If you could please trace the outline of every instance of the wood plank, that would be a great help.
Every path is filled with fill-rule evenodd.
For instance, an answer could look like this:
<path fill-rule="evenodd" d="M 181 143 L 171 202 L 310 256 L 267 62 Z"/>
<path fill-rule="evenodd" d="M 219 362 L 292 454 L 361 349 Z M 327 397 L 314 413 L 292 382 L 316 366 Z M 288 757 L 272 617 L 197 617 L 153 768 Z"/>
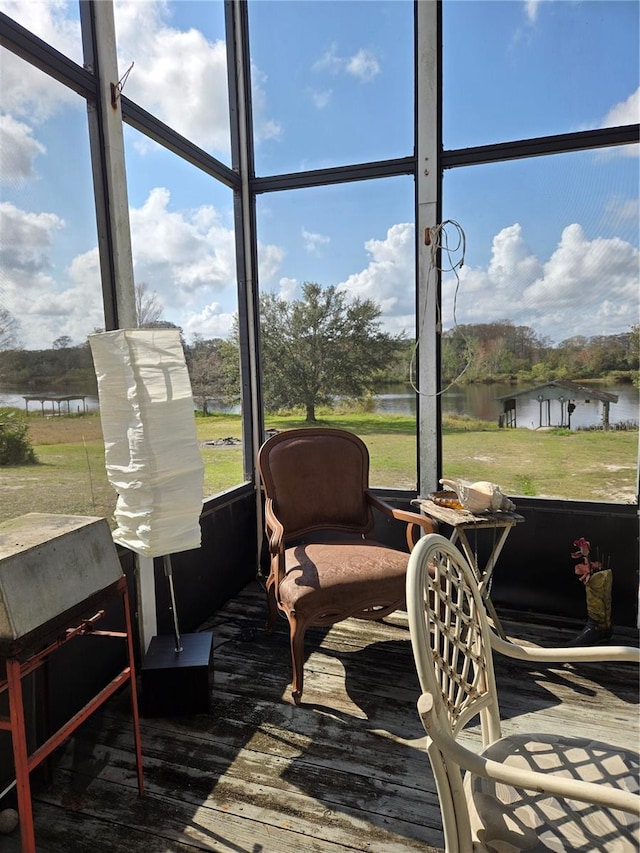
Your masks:
<path fill-rule="evenodd" d="M 331 787 L 335 791 L 340 783 L 324 781 L 318 776 L 319 787 L 310 794 L 292 784 L 273 788 L 271 770 L 287 771 L 288 763 L 273 761 L 266 767 L 255 760 L 248 766 L 240 754 L 225 773 L 211 775 L 203 769 L 202 763 L 182 764 L 165 759 L 145 758 L 147 794 L 154 809 L 156 800 L 169 799 L 173 811 L 197 813 L 205 824 L 226 821 L 230 816 L 255 822 L 255 837 L 271 833 L 271 829 L 285 829 L 295 835 L 299 846 L 301 836 L 310 835 L 318 841 L 348 847 L 355 833 L 368 837 L 369 850 L 382 852 L 424 848 L 429 828 L 387 814 L 386 799 L 397 802 L 396 796 L 403 794 L 390 788 L 378 788 L 373 795 L 379 797 L 381 809 L 379 815 L 361 807 L 358 793 L 351 792 L 352 806 L 324 799 L 323 792 Z M 127 764 L 127 753 L 108 749 L 109 760 L 105 762 L 105 751 L 99 747 L 92 755 L 100 769 L 99 779 L 85 775 L 85 788 L 75 782 L 77 807 L 92 812 L 92 797 L 109 799 L 109 808 L 117 808 L 120 821 L 132 821 L 133 826 L 139 825 L 141 804 L 136 802 L 135 781 Z M 61 766 L 56 773 L 56 785 L 50 787 L 44 795 L 47 801 L 62 804 L 73 772 Z M 188 840 L 160 815 L 162 830 L 169 837 L 184 841 Z M 433 820 L 439 821 L 439 812 L 434 797 L 430 811 Z M 144 811 L 144 822 L 157 819 Z M 101 793 L 95 793 L 100 786 L 112 786 Z M 296 849 L 295 838 L 286 845 Z"/>
<path fill-rule="evenodd" d="M 293 722 L 264 701 L 254 705 L 254 715 L 249 730 L 241 717 L 233 718 L 233 712 L 240 707 L 234 699 L 228 699 L 228 712 L 186 717 L 182 728 L 174 721 L 150 721 L 142 726 L 144 755 L 162 757 L 171 754 L 171 743 L 180 742 L 182 753 L 191 761 L 205 760 L 202 753 L 206 749 L 220 756 L 231 756 L 243 749 L 249 749 L 258 755 L 258 761 L 266 761 L 269 756 L 283 761 L 306 760 L 328 772 L 340 772 L 370 779 L 372 762 L 376 768 L 375 780 L 390 784 L 402 784 L 433 791 L 428 770 L 428 760 L 423 749 L 424 732 L 418 742 L 405 742 L 394 738 L 387 732 L 373 732 L 364 727 L 353 726 L 329 715 L 303 714 L 299 708 L 294 709 Z M 86 734 L 108 747 L 129 748 L 131 744 L 130 728 L 120 717 L 111 720 L 97 721 L 92 729 L 90 721 L 86 725 Z"/>
<path fill-rule="evenodd" d="M 60 808 L 39 800 L 34 810 L 37 853 L 122 853 L 126 851 L 140 851 L 146 853 L 192 853 L 196 848 L 124 825 L 118 820 L 105 820 L 80 811 L 76 812 L 67 806 Z M 21 853 L 19 830 L 1 838 L 1 853 Z M 239 847 L 208 847 L 209 850 L 239 853 Z"/>

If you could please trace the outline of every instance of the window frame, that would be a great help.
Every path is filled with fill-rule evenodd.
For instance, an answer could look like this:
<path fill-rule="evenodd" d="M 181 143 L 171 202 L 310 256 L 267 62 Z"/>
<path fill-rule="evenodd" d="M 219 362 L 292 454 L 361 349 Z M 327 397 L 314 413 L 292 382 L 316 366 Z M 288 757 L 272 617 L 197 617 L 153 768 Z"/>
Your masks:
<path fill-rule="evenodd" d="M 440 221 L 443 171 L 489 163 L 639 143 L 640 123 L 446 150 L 442 146 L 442 0 L 414 3 L 414 67 L 415 129 L 414 152 L 400 158 L 262 177 L 255 174 L 251 101 L 250 52 L 247 4 L 241 0 L 225 0 L 225 19 L 232 144 L 232 168 L 226 166 L 121 94 L 122 120 L 233 190 L 236 222 L 236 253 L 243 403 L 243 435 L 245 474 L 254 487 L 258 480 L 254 459 L 265 430 L 261 396 L 256 235 L 256 200 L 257 194 L 403 175 L 415 176 L 415 224 L 417 266 L 416 329 L 426 320 L 430 331 L 418 367 L 421 386 L 434 392 L 419 409 L 417 428 L 417 472 L 420 492 L 435 487 L 441 472 L 441 414 L 437 395 L 440 361 L 437 322 L 440 300 L 439 273 L 431 283 L 423 239 L 424 229 Z M 79 0 L 85 63 L 85 69 L 0 12 L 0 44 L 81 95 L 87 102 L 94 169 L 94 181 L 103 283 L 105 328 L 116 328 L 122 324 L 122 288 L 114 262 L 114 247 L 121 238 L 115 234 L 109 215 L 110 190 L 107 178 L 109 165 L 103 144 L 107 130 L 100 109 L 106 99 L 105 82 L 97 68 L 95 4 L 90 0 Z"/>

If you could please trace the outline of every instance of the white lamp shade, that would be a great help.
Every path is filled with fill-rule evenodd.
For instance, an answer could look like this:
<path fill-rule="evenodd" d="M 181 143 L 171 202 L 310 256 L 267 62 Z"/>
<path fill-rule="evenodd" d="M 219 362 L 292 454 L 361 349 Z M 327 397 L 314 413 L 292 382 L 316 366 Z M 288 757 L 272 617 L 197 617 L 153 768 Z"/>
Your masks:
<path fill-rule="evenodd" d="M 204 471 L 196 434 L 193 396 L 178 329 L 134 329 L 99 333 L 89 337 L 97 378 L 107 477 L 118 495 L 115 513 L 117 527 L 113 534 L 114 540 L 140 554 L 151 557 L 171 554 L 200 547 L 201 541 L 199 520 L 202 507 Z"/>

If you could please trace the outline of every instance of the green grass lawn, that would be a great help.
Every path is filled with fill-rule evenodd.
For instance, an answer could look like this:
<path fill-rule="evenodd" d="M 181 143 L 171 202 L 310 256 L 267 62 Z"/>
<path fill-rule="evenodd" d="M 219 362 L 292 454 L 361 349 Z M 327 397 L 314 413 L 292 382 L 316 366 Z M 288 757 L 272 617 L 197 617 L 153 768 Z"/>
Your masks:
<path fill-rule="evenodd" d="M 559 497 L 629 503 L 635 500 L 638 433 L 631 431 L 533 431 L 525 429 L 503 429 L 465 419 L 446 422 L 443 429 L 443 476 L 471 480 L 490 480 L 500 485 L 505 494 Z M 38 460 L 38 465 L 0 467 L 0 520 L 33 511 L 111 516 L 117 498 L 106 477 L 99 415 L 93 414 L 80 417 L 29 417 L 30 434 Z M 415 421 L 409 417 L 321 411 L 319 424 L 351 430 L 365 439 L 371 455 L 371 485 L 403 489 L 416 489 L 416 454 Z M 204 443 L 224 438 L 242 438 L 240 415 L 217 415 L 196 420 L 197 437 L 201 443 L 205 472 L 205 495 L 217 494 L 244 481 L 241 445 L 212 446 Z M 266 428 L 285 429 L 305 426 L 302 415 L 292 414 L 268 417 Z"/>
<path fill-rule="evenodd" d="M 565 431 L 534 431 L 523 429 L 509 429 L 492 432 L 463 434 L 459 433 L 445 434 L 443 441 L 443 469 L 446 477 L 461 477 L 476 480 L 487 479 L 500 484 L 506 494 L 627 502 L 634 500 L 635 492 L 638 432 Z"/>

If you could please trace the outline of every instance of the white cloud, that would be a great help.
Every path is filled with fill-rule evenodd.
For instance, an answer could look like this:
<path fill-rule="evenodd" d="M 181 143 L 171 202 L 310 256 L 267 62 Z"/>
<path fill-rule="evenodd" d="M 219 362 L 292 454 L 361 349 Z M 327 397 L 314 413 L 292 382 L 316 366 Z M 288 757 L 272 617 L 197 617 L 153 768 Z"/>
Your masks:
<path fill-rule="evenodd" d="M 82 65 L 82 48 L 80 23 L 77 18 L 68 17 L 70 4 L 65 0 L 0 0 L 0 10 L 23 26 L 67 56 Z"/>
<path fill-rule="evenodd" d="M 323 91 L 315 90 L 309 90 L 312 101 L 315 107 L 320 110 L 325 109 L 331 101 L 333 94 L 333 89 L 321 90 Z"/>
<path fill-rule="evenodd" d="M 170 6 L 164 1 L 119 0 L 114 6 L 120 78 L 133 65 L 124 87 L 124 93 L 201 147 L 216 154 L 228 154 L 230 146 L 225 39 L 209 40 L 197 29 L 180 30 L 171 25 Z M 2 95 L 3 109 L 37 124 L 55 114 L 61 104 L 73 103 L 80 109 L 84 104 L 76 94 L 7 50 L 2 56 Z M 80 21 L 69 16 L 70 4 L 65 0 L 0 0 L 0 9 L 79 64 L 83 63 Z M 253 83 L 254 126 L 258 139 L 278 138 L 282 132 L 279 124 L 268 116 L 263 88 L 264 77 L 256 67 L 252 69 Z"/>
<path fill-rule="evenodd" d="M 98 248 L 94 247 L 86 252 L 76 256 L 72 261 L 69 267 L 69 273 L 71 279 L 75 285 L 88 288 L 99 285 L 100 279 L 100 265 Z"/>
<path fill-rule="evenodd" d="M 377 59 L 371 52 L 361 48 L 356 54 L 347 60 L 346 67 L 347 72 L 358 79 L 362 82 L 369 82 L 375 78 L 380 72 L 380 65 Z"/>
<path fill-rule="evenodd" d="M 520 225 L 517 223 L 504 229 L 494 237 L 492 247 L 492 256 L 488 271 L 490 277 L 500 292 L 508 290 L 515 276 L 520 282 L 527 283 L 535 278 L 539 271 L 539 265 L 536 259 L 530 254 L 522 237 L 522 230 Z"/>
<path fill-rule="evenodd" d="M 336 74 L 340 72 L 344 66 L 344 60 L 339 57 L 337 53 L 337 46 L 334 42 L 321 57 L 313 63 L 312 68 L 313 71 L 327 71 L 331 73 Z"/>
<path fill-rule="evenodd" d="M 5 113 L 10 113 L 19 118 L 27 120 L 30 125 L 37 125 L 51 117 L 64 107 L 71 106 L 81 111 L 84 102 L 71 90 L 9 51 L 2 51 L 2 77 L 1 98 L 2 108 Z"/>
<path fill-rule="evenodd" d="M 628 199 L 617 196 L 611 196 L 608 200 L 605 206 L 605 215 L 607 219 L 614 224 L 620 222 L 638 220 L 639 211 L 640 207 L 638 198 Z"/>
<path fill-rule="evenodd" d="M 33 137 L 32 129 L 27 125 L 15 119 L 9 115 L 0 115 L 0 151 L 2 155 L 0 166 L 0 183 L 8 184 L 13 183 L 19 183 L 33 177 L 35 173 L 33 162 L 38 155 L 46 153 L 46 147 Z"/>
<path fill-rule="evenodd" d="M 612 127 L 630 124 L 634 124 L 640 122 L 640 86 L 636 91 L 631 94 L 626 100 L 615 105 L 610 109 L 603 121 L 603 126 L 608 127 Z"/>
<path fill-rule="evenodd" d="M 2 265 L 3 270 L 27 278 L 34 273 L 38 274 L 52 266 L 49 254 L 53 241 L 54 231 L 64 228 L 65 222 L 53 213 L 29 213 L 8 202 L 1 202 L 0 207 L 0 229 Z"/>
<path fill-rule="evenodd" d="M 214 208 L 205 206 L 189 211 L 170 211 L 170 192 L 163 188 L 153 189 L 141 208 L 131 208 L 130 215 L 134 261 L 134 273 L 136 281 L 145 281 L 159 293 L 166 307 L 174 311 L 188 310 L 201 301 L 204 292 L 219 292 L 235 283 L 235 250 L 233 230 L 224 226 Z"/>
<path fill-rule="evenodd" d="M 220 212 L 211 206 L 203 206 L 190 210 L 172 210 L 170 192 L 164 188 L 155 188 L 141 207 L 130 211 L 135 281 L 144 281 L 157 292 L 166 310 L 165 318 L 183 327 L 188 334 L 200 333 L 206 337 L 221 336 L 229 332 L 237 304 L 237 284 L 234 230 L 226 225 Z M 283 252 L 279 246 L 260 243 L 258 255 L 260 260 L 259 273 L 261 282 L 266 282 L 275 276 L 282 262 Z M 204 328 L 197 328 L 201 320 Z"/>
<path fill-rule="evenodd" d="M 400 223 L 389 228 L 384 240 L 371 239 L 364 244 L 371 259 L 366 268 L 359 272 L 351 275 L 343 282 L 338 285 L 338 290 L 346 292 L 351 298 L 370 299 L 376 302 L 383 312 L 385 325 L 392 331 L 406 330 L 410 334 L 414 326 L 415 286 L 415 271 L 414 226 L 410 223 Z"/>
<path fill-rule="evenodd" d="M 524 4 L 525 14 L 528 23 L 533 24 L 537 19 L 539 8 L 539 4 L 540 0 L 525 0 Z"/>
<path fill-rule="evenodd" d="M 522 41 L 529 42 L 532 37 L 540 9 L 541 0 L 524 0 L 523 4 L 524 18 L 524 23 L 515 29 L 510 48 L 512 50 L 520 49 Z"/>
<path fill-rule="evenodd" d="M 169 25 L 167 4 L 163 2 L 146 3 L 134 2 L 119 2 L 114 6 L 119 55 L 119 72 L 122 76 L 134 62 L 123 89 L 125 94 L 204 149 L 227 153 L 230 145 L 226 61 L 226 48 L 223 40 L 209 41 L 198 29 L 179 30 Z"/>
<path fill-rule="evenodd" d="M 268 109 L 265 89 L 268 78 L 259 68 L 252 63 L 251 67 L 253 124 L 255 140 L 257 144 L 264 140 L 281 138 L 283 134 L 282 128 L 278 121 L 268 117 Z"/>
<path fill-rule="evenodd" d="M 165 188 L 155 188 L 139 208 L 130 209 L 135 281 L 146 283 L 158 296 L 165 309 L 164 318 L 181 326 L 188 336 L 197 333 L 209 337 L 225 336 L 230 332 L 237 305 L 237 287 L 234 231 L 224 223 L 222 215 L 210 205 L 184 211 L 171 210 L 171 196 Z M 21 323 L 23 343 L 29 348 L 47 347 L 60 335 L 69 335 L 74 342 L 81 343 L 93 329 L 104 325 L 97 246 L 74 258 L 66 270 L 56 270 L 52 258 L 57 233 L 66 227 L 64 221 L 52 213 L 28 213 L 4 202 L 0 207 L 0 286 L 4 303 Z M 259 250 L 261 281 L 276 275 L 284 254 L 278 246 L 264 245 Z"/>
<path fill-rule="evenodd" d="M 272 281 L 280 268 L 286 252 L 281 247 L 271 244 L 263 244 L 258 241 L 259 274 L 259 278 L 262 283 Z"/>
<path fill-rule="evenodd" d="M 317 255 L 321 255 L 321 247 L 330 244 L 330 237 L 317 233 L 309 232 L 303 226 L 301 233 L 305 249 L 310 254 Z"/>
<path fill-rule="evenodd" d="M 47 348 L 58 336 L 67 335 L 76 343 L 82 342 L 91 328 L 104 325 L 97 251 L 76 258 L 70 268 L 62 271 L 56 270 L 51 255 L 56 233 L 66 228 L 64 221 L 52 213 L 31 213 L 4 202 L 0 207 L 0 233 L 2 240 L 0 262 L 3 302 L 21 324 L 21 337 L 26 348 Z"/>
<path fill-rule="evenodd" d="M 537 258 L 527 245 L 521 224 L 515 223 L 499 231 L 493 239 L 490 261 L 486 267 L 471 267 L 467 262 L 460 271 L 456 311 L 458 324 L 477 324 L 509 319 L 515 324 L 530 326 L 539 336 L 546 336 L 557 343 L 575 335 L 615 334 L 627 330 L 637 319 L 640 299 L 637 284 L 640 271 L 640 254 L 636 248 L 617 237 L 588 239 L 580 225 L 572 224 L 565 228 L 555 249 L 547 260 Z M 381 307 L 384 328 L 393 334 L 404 330 L 411 336 L 414 329 L 414 229 L 411 223 L 393 225 L 382 240 L 368 240 L 365 246 L 372 259 L 364 269 L 350 276 L 337 287 L 353 298 L 372 299 Z M 443 323 L 445 329 L 453 326 L 455 277 L 450 273 L 443 276 Z"/>
<path fill-rule="evenodd" d="M 540 312 L 553 300 L 554 309 L 567 310 L 567 321 L 569 325 L 579 323 L 586 318 L 586 312 L 591 311 L 588 321 L 596 329 L 601 328 L 598 318 L 602 315 L 601 307 L 606 306 L 606 313 L 619 313 L 626 311 L 638 297 L 637 285 L 639 252 L 629 244 L 618 238 L 587 240 L 581 225 L 571 224 L 564 229 L 559 243 L 551 258 L 545 263 L 543 274 L 525 289 L 524 296 Z M 620 312 L 612 308 L 613 302 L 620 305 Z"/>
<path fill-rule="evenodd" d="M 62 291 L 42 290 L 37 294 L 26 316 L 21 315 L 23 331 L 29 323 L 32 340 L 34 325 L 39 333 L 36 340 L 30 344 L 36 348 L 46 348 L 57 338 L 63 335 L 68 335 L 74 343 L 83 343 L 87 335 L 96 328 L 104 328 L 104 316 L 99 296 L 100 292 L 99 280 L 91 287 L 70 287 Z"/>
<path fill-rule="evenodd" d="M 258 142 L 270 139 L 280 139 L 283 133 L 282 127 L 276 120 L 262 119 L 258 115 L 258 120 L 256 130 L 256 141 Z"/>
<path fill-rule="evenodd" d="M 637 249 L 619 238 L 587 238 L 580 224 L 567 225 L 549 258 L 540 260 L 528 249 L 521 224 L 515 223 L 496 233 L 487 267 L 471 267 L 468 263 L 461 269 L 457 311 L 457 323 L 484 323 L 504 319 L 531 327 L 539 335 L 558 342 L 575 335 L 612 334 L 627 330 L 637 320 L 640 255 Z M 179 324 L 188 336 L 222 337 L 229 333 L 236 309 L 236 281 L 233 234 L 216 210 L 207 206 L 188 211 L 171 211 L 168 190 L 156 188 L 141 207 L 131 211 L 136 281 L 145 281 L 159 296 L 166 309 L 165 318 Z M 66 226 L 55 214 L 32 214 L 5 203 L 0 206 L 0 230 L 4 243 L 1 264 L 0 290 L 4 301 L 21 323 L 26 347 L 42 348 L 64 333 L 80 343 L 93 328 L 103 325 L 97 248 L 77 256 L 65 271 L 56 272 L 51 256 L 56 233 Z M 351 298 L 373 299 L 381 308 L 384 327 L 391 333 L 405 331 L 411 336 L 414 328 L 414 226 L 409 222 L 391 226 L 383 239 L 371 239 L 364 244 L 370 257 L 367 265 L 337 286 Z M 275 277 L 285 255 L 279 246 L 260 246 L 260 279 L 263 285 Z M 443 320 L 445 328 L 451 328 L 455 282 L 449 273 L 443 280 Z M 277 283 L 281 299 L 299 298 L 299 281 L 282 276 Z"/>
<path fill-rule="evenodd" d="M 581 226 L 573 223 L 564 229 L 557 247 L 546 262 L 539 261 L 526 246 L 520 225 L 516 223 L 504 229 L 494 238 L 490 263 L 486 269 L 464 266 L 461 271 L 457 310 L 457 323 L 482 323 L 509 318 L 514 324 L 530 326 L 537 334 L 548 337 L 557 343 L 575 335 L 615 334 L 628 329 L 636 319 L 638 311 L 638 277 L 640 270 L 640 254 L 636 248 L 617 237 L 587 239 Z M 453 324 L 453 296 L 455 281 L 449 275 L 443 287 L 445 329 Z"/>
<path fill-rule="evenodd" d="M 228 338 L 233 328 L 235 314 L 224 311 L 219 303 L 212 302 L 196 312 L 189 312 L 181 325 L 184 333 L 188 340 L 198 335 L 205 339 L 216 338 Z"/>
<path fill-rule="evenodd" d="M 77 94 L 7 49 L 2 54 L 2 81 L 1 94 L 3 111 L 27 120 L 30 125 L 38 124 L 56 114 L 62 106 L 74 105 L 77 109 L 83 109 L 83 103 Z M 69 5 L 63 0 L 0 0 L 0 10 L 75 61 L 82 65 L 82 44 L 79 20 L 68 17 Z"/>
<path fill-rule="evenodd" d="M 363 48 L 359 49 L 354 55 L 345 57 L 339 55 L 337 46 L 334 42 L 323 55 L 313 63 L 312 70 L 318 72 L 325 71 L 334 75 L 345 73 L 349 74 L 362 82 L 370 82 L 380 73 L 381 69 L 379 62 L 372 52 Z"/>
<path fill-rule="evenodd" d="M 603 120 L 602 125 L 606 127 L 615 127 L 630 124 L 634 124 L 640 122 L 640 86 L 636 91 L 631 94 L 627 99 L 613 106 L 609 111 Z M 616 153 L 629 157 L 636 157 L 640 156 L 640 144 L 627 144 L 616 149 Z"/>

